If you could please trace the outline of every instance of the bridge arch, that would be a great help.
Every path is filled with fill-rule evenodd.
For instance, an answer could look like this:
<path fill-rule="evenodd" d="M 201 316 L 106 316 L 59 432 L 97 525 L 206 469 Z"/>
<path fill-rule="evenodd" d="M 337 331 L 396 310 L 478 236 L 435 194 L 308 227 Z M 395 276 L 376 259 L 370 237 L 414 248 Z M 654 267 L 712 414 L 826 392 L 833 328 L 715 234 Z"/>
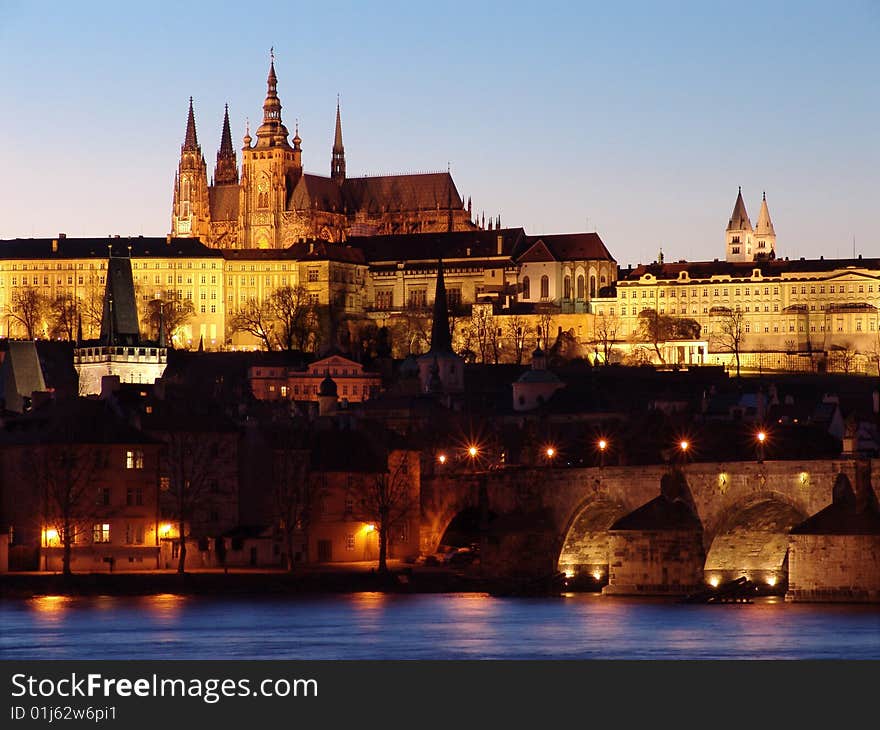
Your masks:
<path fill-rule="evenodd" d="M 558 561 L 558 569 L 571 578 L 577 579 L 581 577 L 594 580 L 601 583 L 607 579 L 608 569 L 608 549 L 609 539 L 607 530 L 615 521 L 630 510 L 623 503 L 610 497 L 599 496 L 590 498 L 579 504 L 561 532 Z"/>
<path fill-rule="evenodd" d="M 705 526 L 704 539 L 708 547 L 704 571 L 708 582 L 715 584 L 744 576 L 770 590 L 782 590 L 787 583 L 788 573 L 788 535 L 792 527 L 807 518 L 802 508 L 782 493 L 768 492 L 733 504 L 721 512 L 711 526 Z"/>

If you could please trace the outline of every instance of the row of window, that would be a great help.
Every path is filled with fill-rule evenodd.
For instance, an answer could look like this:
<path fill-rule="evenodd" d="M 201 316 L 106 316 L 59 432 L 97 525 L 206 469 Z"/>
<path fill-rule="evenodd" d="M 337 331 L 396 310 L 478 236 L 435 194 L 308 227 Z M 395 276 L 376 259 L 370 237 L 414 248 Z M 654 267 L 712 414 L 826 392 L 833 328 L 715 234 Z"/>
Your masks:
<path fill-rule="evenodd" d="M 826 294 L 826 285 L 791 286 L 790 294 L 794 295 L 801 294 Z M 874 293 L 874 285 L 869 283 L 856 285 L 850 284 L 848 288 L 848 293 Z M 827 285 L 829 293 L 847 293 L 847 286 L 843 284 L 837 285 Z M 676 289 L 659 289 L 659 298 L 676 298 Z M 714 296 L 730 296 L 730 287 L 717 287 L 712 289 Z M 761 295 L 761 287 L 744 287 L 744 296 L 751 296 L 754 288 L 754 295 Z M 690 289 L 690 297 L 697 297 L 697 288 L 689 288 L 681 291 L 678 296 L 687 298 Z M 641 290 L 641 298 L 654 297 L 654 291 Z M 620 287 L 620 298 L 627 299 L 627 288 Z M 743 296 L 743 288 L 734 288 L 734 296 Z M 762 288 L 764 295 L 769 295 L 772 287 L 766 286 Z M 772 295 L 778 295 L 780 291 L 780 286 L 773 286 Z M 703 287 L 702 296 L 709 297 L 709 288 Z M 638 297 L 638 291 L 631 291 L 629 295 L 631 299 Z"/>

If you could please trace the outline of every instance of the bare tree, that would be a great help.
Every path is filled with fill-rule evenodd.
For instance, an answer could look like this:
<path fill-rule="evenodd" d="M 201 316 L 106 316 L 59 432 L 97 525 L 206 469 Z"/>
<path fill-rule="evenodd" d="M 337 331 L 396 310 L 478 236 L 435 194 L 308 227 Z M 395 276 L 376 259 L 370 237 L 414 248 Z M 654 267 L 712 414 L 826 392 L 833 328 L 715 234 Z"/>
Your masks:
<path fill-rule="evenodd" d="M 880 330 L 877 330 L 871 340 L 867 351 L 867 355 L 870 362 L 874 363 L 877 369 L 877 374 L 880 378 Z"/>
<path fill-rule="evenodd" d="M 526 319 L 519 315 L 513 315 L 507 318 L 505 332 L 513 347 L 514 360 L 517 365 L 521 365 L 523 360 L 527 340 L 529 335 L 532 331 Z"/>
<path fill-rule="evenodd" d="M 659 361 L 665 366 L 666 362 L 659 343 L 675 340 L 691 340 L 698 339 L 700 334 L 700 326 L 695 320 L 688 318 L 680 318 L 658 313 L 656 309 L 648 308 L 639 313 L 639 325 L 636 335 L 637 340 L 651 344 Z"/>
<path fill-rule="evenodd" d="M 62 571 L 66 576 L 71 573 L 72 546 L 88 534 L 89 525 L 96 512 L 98 503 L 95 488 L 95 476 L 102 467 L 107 456 L 105 451 L 95 446 L 75 443 L 74 431 L 75 423 L 60 426 L 68 432 L 62 441 L 43 444 L 27 452 L 23 458 L 23 466 L 42 496 L 42 519 L 45 541 L 52 530 L 63 547 Z"/>
<path fill-rule="evenodd" d="M 49 336 L 54 339 L 61 338 L 73 341 L 76 337 L 78 314 L 78 302 L 70 293 L 60 293 L 53 298 L 48 306 L 49 320 Z"/>
<path fill-rule="evenodd" d="M 470 326 L 472 332 L 471 341 L 476 343 L 479 349 L 480 361 L 485 364 L 491 363 L 498 364 L 500 357 L 500 351 L 501 347 L 499 329 L 492 314 L 492 304 L 487 304 L 473 305 Z"/>
<path fill-rule="evenodd" d="M 852 342 L 846 341 L 830 347 L 829 352 L 832 367 L 830 369 L 839 371 L 848 374 L 853 371 L 857 355 L 859 354 Z"/>
<path fill-rule="evenodd" d="M 93 339 L 98 337 L 102 324 L 105 286 L 91 280 L 81 291 L 78 297 L 78 315 L 82 316 L 85 339 Z"/>
<path fill-rule="evenodd" d="M 391 341 L 398 344 L 396 356 L 404 357 L 410 354 L 419 354 L 425 352 L 429 348 L 432 321 L 430 313 L 426 307 L 407 305 L 402 311 L 400 316 L 396 317 L 392 326 L 393 335 Z"/>
<path fill-rule="evenodd" d="M 287 551 L 287 567 L 290 572 L 294 571 L 297 538 L 301 538 L 305 546 L 306 555 L 308 555 L 309 531 L 313 510 L 324 488 L 323 475 L 310 473 L 310 451 L 297 445 L 291 433 L 283 434 L 281 441 L 273 454 L 273 504 L 279 527 L 284 537 Z"/>
<path fill-rule="evenodd" d="M 606 365 L 610 364 L 612 351 L 616 338 L 619 321 L 616 316 L 608 315 L 602 313 L 595 319 L 594 332 L 594 342 L 597 352 L 601 349 L 603 362 Z"/>
<path fill-rule="evenodd" d="M 542 305 L 537 314 L 538 319 L 537 334 L 542 344 L 543 350 L 548 350 L 552 345 L 551 338 L 555 338 L 556 334 L 553 331 L 555 308 L 549 305 Z"/>
<path fill-rule="evenodd" d="M 229 326 L 232 332 L 245 332 L 254 336 L 260 341 L 264 349 L 268 351 L 272 351 L 275 337 L 275 319 L 273 309 L 270 304 L 250 297 L 241 308 L 232 315 Z"/>
<path fill-rule="evenodd" d="M 310 302 L 308 293 L 305 287 L 288 285 L 277 288 L 270 296 L 268 302 L 270 312 L 277 323 L 276 338 L 280 348 L 289 352 L 296 349 L 301 351 L 305 349 L 311 331 L 315 329 L 317 323 L 314 309 Z"/>
<path fill-rule="evenodd" d="M 11 302 L 7 309 L 7 315 L 14 321 L 23 327 L 28 340 L 33 340 L 43 327 L 43 322 L 48 310 L 49 303 L 47 297 L 34 287 L 24 287 L 13 290 Z"/>
<path fill-rule="evenodd" d="M 387 470 L 374 475 L 360 486 L 359 502 L 364 518 L 376 524 L 379 544 L 378 572 L 387 573 L 387 553 L 389 532 L 408 520 L 418 507 L 418 498 L 412 474 L 419 467 L 408 451 L 389 451 L 387 457 Z"/>
<path fill-rule="evenodd" d="M 147 303 L 144 325 L 153 340 L 158 339 L 160 324 L 164 320 L 164 326 L 167 339 L 173 345 L 180 335 L 182 330 L 190 321 L 196 312 L 192 300 L 186 299 L 179 300 L 175 297 L 165 299 L 159 298 L 151 300 Z"/>
<path fill-rule="evenodd" d="M 741 364 L 740 357 L 744 344 L 746 334 L 744 313 L 738 309 L 732 310 L 728 308 L 718 308 L 713 310 L 713 314 L 718 318 L 717 327 L 713 334 L 716 348 L 723 352 L 731 353 L 735 356 L 736 368 L 736 376 L 740 377 Z"/>

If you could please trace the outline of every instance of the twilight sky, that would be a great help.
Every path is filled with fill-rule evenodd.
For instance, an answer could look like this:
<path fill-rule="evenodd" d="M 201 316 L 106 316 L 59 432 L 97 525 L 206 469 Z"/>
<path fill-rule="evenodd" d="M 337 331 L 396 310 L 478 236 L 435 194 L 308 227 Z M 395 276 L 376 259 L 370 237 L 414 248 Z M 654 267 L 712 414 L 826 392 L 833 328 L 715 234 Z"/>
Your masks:
<path fill-rule="evenodd" d="M 336 96 L 341 95 L 348 175 L 444 170 L 449 161 L 460 193 L 473 196 L 474 208 L 535 233 L 597 230 L 621 265 L 653 260 L 661 246 L 668 260 L 723 257 L 723 233 L 740 184 L 753 225 L 766 189 L 781 257 L 844 257 L 853 253 L 880 256 L 877 216 L 880 187 L 880 2 L 869 0 L 841 2 L 616 2 L 381 2 L 189 3 L 51 2 L 0 0 L 0 136 L 4 140 L 0 181 L 0 238 L 67 235 L 163 235 L 169 230 L 173 178 L 183 137 L 189 95 L 194 97 L 199 139 L 211 173 L 219 140 L 224 102 L 229 103 L 234 142 L 240 148 L 246 118 L 259 125 L 270 46 L 274 44 L 283 118 L 291 132 L 299 117 L 305 170 L 328 175 Z"/>

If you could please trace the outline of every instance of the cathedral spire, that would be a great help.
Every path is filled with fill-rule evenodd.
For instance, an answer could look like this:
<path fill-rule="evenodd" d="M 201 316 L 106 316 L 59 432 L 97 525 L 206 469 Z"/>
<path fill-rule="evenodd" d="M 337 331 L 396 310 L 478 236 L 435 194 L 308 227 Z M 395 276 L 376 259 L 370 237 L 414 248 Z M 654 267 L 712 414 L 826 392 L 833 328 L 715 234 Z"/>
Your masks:
<path fill-rule="evenodd" d="M 344 181 L 346 172 L 345 154 L 342 136 L 341 114 L 339 97 L 337 97 L 337 104 L 335 130 L 334 143 L 332 149 L 331 172 L 331 178 L 340 185 Z"/>
<path fill-rule="evenodd" d="M 236 156 L 232 143 L 227 103 L 225 106 L 224 117 L 222 128 L 220 149 L 217 154 L 214 176 L 214 181 L 215 185 L 237 184 L 239 180 Z"/>
<path fill-rule="evenodd" d="M 742 196 L 740 187 L 733 211 L 729 223 L 727 230 L 751 230 L 752 227 L 748 216 Z"/>
<path fill-rule="evenodd" d="M 274 48 L 270 52 L 270 67 L 267 79 L 267 93 L 263 106 L 263 122 L 257 130 L 256 134 L 258 141 L 256 146 L 267 147 L 279 145 L 284 146 L 289 146 L 287 140 L 288 132 L 282 123 L 281 116 L 282 106 L 277 91 L 277 77 L 274 66 Z"/>
<path fill-rule="evenodd" d="M 443 271 L 442 257 L 438 262 L 438 269 L 433 310 L 432 328 L 430 353 L 452 352 L 452 344 L 449 326 L 449 320 L 446 290 Z"/>
<path fill-rule="evenodd" d="M 755 231 L 756 235 L 775 235 L 775 231 L 770 217 L 769 210 L 766 200 L 766 193 L 764 193 Z"/>
<path fill-rule="evenodd" d="M 187 124 L 184 143 L 182 147 L 182 151 L 197 151 L 198 147 L 198 143 L 194 116 L 193 101 L 192 95 L 189 99 L 189 106 Z"/>

